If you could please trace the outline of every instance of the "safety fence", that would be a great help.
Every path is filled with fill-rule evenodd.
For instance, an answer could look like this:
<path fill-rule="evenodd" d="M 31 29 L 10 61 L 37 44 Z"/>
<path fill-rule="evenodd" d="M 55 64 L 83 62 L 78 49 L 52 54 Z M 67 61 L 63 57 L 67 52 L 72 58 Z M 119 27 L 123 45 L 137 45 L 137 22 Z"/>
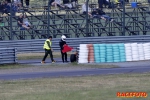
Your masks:
<path fill-rule="evenodd" d="M 14 48 L 1 48 L 0 51 L 0 65 L 3 64 L 12 64 L 17 63 L 17 58 L 16 54 L 17 50 Z"/>
<path fill-rule="evenodd" d="M 115 62 L 130 61 L 149 60 L 150 58 L 150 37 L 149 35 L 145 36 L 141 35 L 143 36 L 116 36 L 104 37 L 100 37 L 74 38 L 70 38 L 66 39 L 67 44 L 72 47 L 73 47 L 76 52 L 76 48 L 79 47 L 79 63 L 83 63 L 94 62 L 98 63 L 103 62 Z M 45 39 L 40 39 L 36 40 L 26 40 L 6 41 L 0 41 L 0 64 L 12 63 L 16 63 L 17 61 L 17 53 L 27 53 L 44 52 L 43 47 L 43 46 Z M 60 39 L 53 39 L 52 42 L 52 47 L 55 52 L 59 51 L 60 53 L 59 43 Z M 82 44 L 90 44 L 88 47 Z"/>
<path fill-rule="evenodd" d="M 91 37 L 75 38 L 70 38 L 66 39 L 67 44 L 75 49 L 75 48 L 79 47 L 80 44 L 100 44 L 105 43 L 105 44 L 122 43 L 132 43 L 136 42 L 141 43 L 145 43 L 150 41 L 150 35 L 144 35 L 140 36 L 117 36 L 101 37 Z M 29 53 L 38 52 L 44 52 L 43 47 L 43 46 L 45 39 L 35 39 L 33 40 L 24 40 L 8 41 L 0 41 L 0 48 L 17 48 L 17 53 L 24 53 L 31 52 Z M 58 51 L 60 51 L 59 44 L 60 39 L 53 39 L 52 42 L 52 46 L 53 50 L 57 52 Z"/>

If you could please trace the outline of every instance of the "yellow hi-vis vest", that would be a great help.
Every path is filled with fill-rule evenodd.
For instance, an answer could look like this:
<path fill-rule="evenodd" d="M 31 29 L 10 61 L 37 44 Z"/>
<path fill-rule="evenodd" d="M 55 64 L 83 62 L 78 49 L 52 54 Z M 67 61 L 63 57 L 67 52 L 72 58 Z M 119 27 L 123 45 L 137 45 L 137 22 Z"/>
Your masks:
<path fill-rule="evenodd" d="M 115 0 L 115 3 L 119 3 L 119 0 Z"/>
<path fill-rule="evenodd" d="M 48 39 L 47 39 L 44 44 L 43 48 L 49 50 L 50 50 L 51 44 L 51 41 Z M 50 43 L 50 47 L 49 47 L 47 42 L 49 42 Z"/>

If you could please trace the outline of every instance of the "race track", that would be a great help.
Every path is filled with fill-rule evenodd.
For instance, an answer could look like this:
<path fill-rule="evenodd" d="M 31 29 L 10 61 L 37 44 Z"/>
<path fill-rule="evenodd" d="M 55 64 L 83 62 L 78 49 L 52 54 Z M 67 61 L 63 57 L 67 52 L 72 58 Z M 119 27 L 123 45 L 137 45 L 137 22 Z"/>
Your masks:
<path fill-rule="evenodd" d="M 41 78 L 47 78 L 62 77 L 66 77 L 79 76 L 96 75 L 100 75 L 117 74 L 134 73 L 139 73 L 150 72 L 150 61 L 144 61 L 140 62 L 131 62 L 115 63 L 108 63 L 111 64 L 119 66 L 118 68 L 91 68 L 79 70 L 71 70 L 53 71 L 37 72 L 31 72 L 25 73 L 27 72 L 21 73 L 14 73 L 0 74 L 0 80 L 13 80 L 24 79 Z M 37 67 L 41 65 L 39 62 L 40 62 L 40 59 L 35 59 L 37 60 L 23 60 L 19 61 L 20 64 L 24 64 L 37 65 Z M 62 64 L 60 59 L 57 59 L 57 63 L 60 64 Z M 49 62 L 48 64 L 50 64 Z M 105 62 L 104 64 L 106 64 Z"/>
<path fill-rule="evenodd" d="M 99 75 L 114 74 L 132 73 L 137 73 L 150 72 L 150 66 L 146 66 L 148 67 L 133 67 L 129 68 L 131 67 L 123 68 L 115 68 L 99 69 L 92 69 L 77 71 L 63 71 L 59 72 L 61 71 L 57 72 L 58 71 L 54 72 L 38 72 L 26 73 L 10 74 L 0 75 L 0 79 L 3 80 L 9 80 L 24 79 L 39 78 L 45 78 L 60 77 L 66 77 L 79 76 L 94 75 Z"/>

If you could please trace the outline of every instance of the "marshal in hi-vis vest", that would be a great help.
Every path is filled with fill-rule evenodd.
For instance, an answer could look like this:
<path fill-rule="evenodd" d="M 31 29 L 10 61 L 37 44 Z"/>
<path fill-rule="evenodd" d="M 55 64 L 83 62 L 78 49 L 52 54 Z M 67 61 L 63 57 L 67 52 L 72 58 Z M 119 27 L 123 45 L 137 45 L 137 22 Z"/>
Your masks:
<path fill-rule="evenodd" d="M 50 50 L 50 47 L 51 47 L 51 41 L 49 39 L 46 40 L 43 47 L 44 49 Z M 49 46 L 48 43 L 50 44 L 50 47 Z M 49 42 L 47 43 L 47 42 Z"/>

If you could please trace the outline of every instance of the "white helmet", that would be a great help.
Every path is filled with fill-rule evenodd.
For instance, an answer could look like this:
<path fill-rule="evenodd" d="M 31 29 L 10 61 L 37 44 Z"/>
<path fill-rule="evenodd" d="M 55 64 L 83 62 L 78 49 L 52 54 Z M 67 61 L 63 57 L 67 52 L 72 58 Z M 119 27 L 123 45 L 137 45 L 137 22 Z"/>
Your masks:
<path fill-rule="evenodd" d="M 64 42 L 66 38 L 66 36 L 64 35 L 62 35 L 61 38 Z"/>

